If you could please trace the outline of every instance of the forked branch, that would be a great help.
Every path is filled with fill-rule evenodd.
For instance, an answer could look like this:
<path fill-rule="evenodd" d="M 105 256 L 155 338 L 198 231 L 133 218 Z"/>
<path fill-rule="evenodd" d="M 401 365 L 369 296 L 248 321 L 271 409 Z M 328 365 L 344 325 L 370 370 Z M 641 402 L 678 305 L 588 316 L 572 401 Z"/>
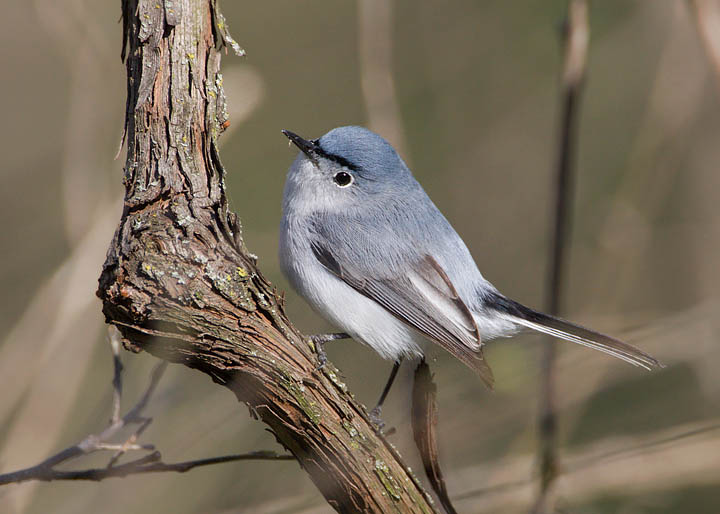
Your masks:
<path fill-rule="evenodd" d="M 133 474 L 165 471 L 185 472 L 196 467 L 242 460 L 293 460 L 293 455 L 279 455 L 274 452 L 261 451 L 167 464 L 161 461 L 161 455 L 152 444 L 141 444 L 137 442 L 141 434 L 152 423 L 152 418 L 144 416 L 143 412 L 155 390 L 167 366 L 167 362 L 161 362 L 153 370 L 147 387 L 137 402 L 124 416 L 120 416 L 122 365 L 118 355 L 119 341 L 119 332 L 111 327 L 109 339 L 114 361 L 112 412 L 110 423 L 101 433 L 88 435 L 82 441 L 63 450 L 34 466 L 13 472 L 0 475 L 0 485 L 36 480 L 44 481 L 67 480 L 88 480 L 97 481 L 112 477 L 122 477 Z M 114 454 L 106 467 L 78 470 L 58 470 L 57 466 L 97 451 L 113 451 Z M 150 451 L 150 453 L 127 463 L 116 465 L 119 459 L 127 451 Z M 116 436 L 126 428 L 134 425 L 138 426 L 124 441 L 116 442 Z"/>

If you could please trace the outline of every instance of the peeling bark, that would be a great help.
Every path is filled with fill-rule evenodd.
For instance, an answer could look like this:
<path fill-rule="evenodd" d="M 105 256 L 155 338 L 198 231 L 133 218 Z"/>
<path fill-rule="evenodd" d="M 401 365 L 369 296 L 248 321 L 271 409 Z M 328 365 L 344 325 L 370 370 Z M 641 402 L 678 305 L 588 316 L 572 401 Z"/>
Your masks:
<path fill-rule="evenodd" d="M 214 0 L 123 0 L 123 53 L 127 68 L 127 98 L 125 136 L 128 149 L 124 177 L 126 191 L 124 209 L 99 280 L 98 296 L 102 299 L 106 321 L 120 328 L 126 349 L 146 351 L 162 359 L 196 368 L 231 390 L 241 402 L 247 403 L 255 416 L 268 425 L 281 444 L 293 454 L 331 505 L 340 512 L 436 512 L 429 498 L 390 445 L 374 430 L 365 412 L 338 381 L 331 365 L 320 373 L 308 343 L 286 318 L 281 298 L 257 268 L 255 259 L 244 246 L 239 218 L 228 210 L 217 139 L 228 122 L 220 68 L 220 51 L 228 46 L 242 53 L 232 38 Z"/>

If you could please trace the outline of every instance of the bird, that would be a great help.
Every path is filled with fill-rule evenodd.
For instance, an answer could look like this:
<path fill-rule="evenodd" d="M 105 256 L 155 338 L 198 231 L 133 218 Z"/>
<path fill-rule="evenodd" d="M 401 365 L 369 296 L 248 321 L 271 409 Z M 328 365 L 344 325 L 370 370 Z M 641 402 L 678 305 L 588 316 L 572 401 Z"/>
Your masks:
<path fill-rule="evenodd" d="M 322 365 L 325 361 L 324 342 L 348 336 L 372 349 L 385 359 L 394 361 L 393 372 L 374 411 L 377 415 L 403 359 L 423 358 L 429 345 L 435 343 L 472 369 L 490 389 L 495 379 L 482 351 L 487 340 L 511 336 L 528 329 L 599 350 L 639 367 L 651 370 L 662 366 L 657 359 L 630 344 L 551 315 L 534 310 L 501 294 L 481 273 L 465 243 L 423 189 L 397 151 L 383 137 L 361 126 L 344 126 L 333 129 L 318 139 L 307 140 L 288 130 L 281 131 L 300 151 L 288 170 L 284 188 L 279 243 L 279 266 L 291 285 L 317 313 L 343 332 L 313 337 Z"/>

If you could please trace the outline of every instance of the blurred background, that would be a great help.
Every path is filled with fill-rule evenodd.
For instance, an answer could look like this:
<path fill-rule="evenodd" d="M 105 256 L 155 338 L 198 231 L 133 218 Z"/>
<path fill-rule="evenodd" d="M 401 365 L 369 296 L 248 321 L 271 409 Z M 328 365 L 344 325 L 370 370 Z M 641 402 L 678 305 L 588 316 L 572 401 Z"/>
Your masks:
<path fill-rule="evenodd" d="M 692 5 L 718 7 L 714 2 L 605 0 L 591 3 L 587 85 L 582 98 L 573 227 L 563 310 L 566 317 L 632 342 L 667 363 L 667 369 L 650 374 L 591 350 L 560 342 L 557 375 L 563 473 L 558 484 L 559 510 L 576 513 L 714 513 L 720 511 L 720 315 L 720 172 L 720 83 L 706 42 L 712 41 L 712 18 L 699 17 Z M 407 1 L 284 2 L 224 2 L 224 13 L 247 58 L 223 57 L 223 74 L 233 123 L 220 143 L 232 208 L 242 216 L 247 247 L 259 256 L 261 269 L 281 290 L 289 289 L 278 268 L 276 252 L 283 180 L 295 153 L 280 132 L 284 127 L 312 139 L 339 125 L 362 123 L 394 142 L 428 192 L 465 240 L 486 277 L 512 298 L 542 308 L 550 233 L 562 60 L 558 32 L 567 7 L 565 0 L 418 2 Z M 120 59 L 120 2 L 34 0 L 6 4 L 0 23 L 0 67 L 3 71 L 0 186 L 0 473 L 29 466 L 103 428 L 110 417 L 112 361 L 95 289 L 106 249 L 120 215 L 124 149 L 118 154 L 125 100 L 125 71 Z M 450 493 L 460 512 L 526 513 L 536 491 L 536 421 L 541 337 L 529 335 L 490 344 L 486 354 L 496 374 L 496 392 L 488 392 L 469 370 L 442 352 L 429 362 L 438 383 L 440 451 Z M 305 473 L 293 462 L 240 462 L 197 469 L 186 474 L 160 474 L 87 482 L 27 483 L 0 487 L 0 513 L 331 512 Z M 155 418 L 142 440 L 156 445 L 168 462 L 262 449 L 282 450 L 229 391 L 213 385 L 204 374 L 171 365 L 147 411 Z M 328 344 L 329 355 L 360 402 L 373 405 L 392 366 L 354 342 Z M 422 471 L 408 427 L 411 367 L 406 365 L 384 411 L 385 421 L 399 430 L 391 439 L 420 475 Z M 123 408 L 130 408 L 145 386 L 154 358 L 122 352 L 126 369 Z M 287 292 L 287 311 L 305 333 L 330 330 L 292 291 Z M 65 466 L 70 469 L 106 464 L 108 455 L 96 455 Z"/>

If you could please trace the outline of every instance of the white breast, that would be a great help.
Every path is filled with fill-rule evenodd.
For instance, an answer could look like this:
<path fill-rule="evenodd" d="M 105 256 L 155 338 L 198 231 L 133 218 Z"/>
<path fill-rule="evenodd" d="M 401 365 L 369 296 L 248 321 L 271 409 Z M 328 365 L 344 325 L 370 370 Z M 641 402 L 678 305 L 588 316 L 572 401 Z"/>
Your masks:
<path fill-rule="evenodd" d="M 293 222 L 292 216 L 285 218 L 281 228 L 280 247 L 280 258 L 281 268 L 299 294 L 325 319 L 360 342 L 369 346 L 385 359 L 415 358 L 423 356 L 422 347 L 427 341 L 422 335 L 399 320 L 374 301 L 361 294 L 327 270 L 314 256 L 300 225 Z"/>

